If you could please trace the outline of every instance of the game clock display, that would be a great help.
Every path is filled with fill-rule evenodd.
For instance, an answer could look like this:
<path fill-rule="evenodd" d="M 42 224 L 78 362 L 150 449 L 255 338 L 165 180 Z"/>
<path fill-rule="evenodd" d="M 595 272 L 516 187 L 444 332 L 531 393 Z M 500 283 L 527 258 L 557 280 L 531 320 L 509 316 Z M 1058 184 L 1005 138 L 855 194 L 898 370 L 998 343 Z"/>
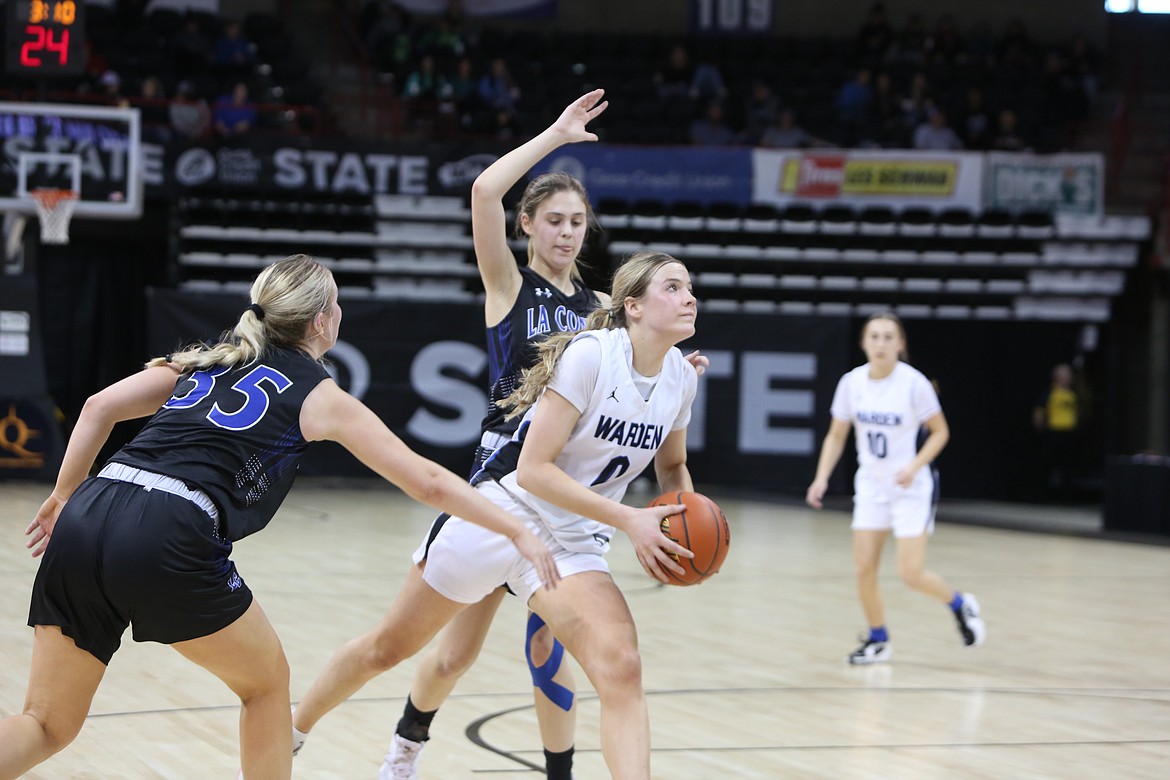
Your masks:
<path fill-rule="evenodd" d="M 85 47 L 84 0 L 9 0 L 5 3 L 6 23 L 6 70 L 8 74 L 36 77 L 48 77 L 60 75 L 81 75 L 85 64 Z"/>

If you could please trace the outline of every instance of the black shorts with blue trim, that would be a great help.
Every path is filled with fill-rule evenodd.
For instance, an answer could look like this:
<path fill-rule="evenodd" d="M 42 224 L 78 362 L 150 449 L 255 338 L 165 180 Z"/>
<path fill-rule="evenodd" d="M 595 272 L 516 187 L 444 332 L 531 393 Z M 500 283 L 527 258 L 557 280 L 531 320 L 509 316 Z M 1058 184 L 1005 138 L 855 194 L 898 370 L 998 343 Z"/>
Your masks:
<path fill-rule="evenodd" d="M 254 598 L 229 558 L 233 544 L 219 535 L 217 524 L 205 510 L 183 497 L 129 483 L 102 478 L 90 478 L 77 489 L 60 513 L 34 582 L 28 625 L 57 626 L 80 647 L 108 665 L 128 624 L 133 626 L 133 640 L 169 644 L 207 636 L 226 627 L 243 615 Z"/>

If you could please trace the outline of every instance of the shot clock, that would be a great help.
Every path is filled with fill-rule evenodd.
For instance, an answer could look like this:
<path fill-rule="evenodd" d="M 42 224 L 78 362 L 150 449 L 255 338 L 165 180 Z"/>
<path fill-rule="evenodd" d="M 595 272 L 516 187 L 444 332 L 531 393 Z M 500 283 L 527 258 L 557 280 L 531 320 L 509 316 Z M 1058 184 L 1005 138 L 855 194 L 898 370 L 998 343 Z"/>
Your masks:
<path fill-rule="evenodd" d="M 39 78 L 80 75 L 85 67 L 85 0 L 8 0 L 5 4 L 6 22 L 6 43 L 5 62 L 7 74 Z"/>

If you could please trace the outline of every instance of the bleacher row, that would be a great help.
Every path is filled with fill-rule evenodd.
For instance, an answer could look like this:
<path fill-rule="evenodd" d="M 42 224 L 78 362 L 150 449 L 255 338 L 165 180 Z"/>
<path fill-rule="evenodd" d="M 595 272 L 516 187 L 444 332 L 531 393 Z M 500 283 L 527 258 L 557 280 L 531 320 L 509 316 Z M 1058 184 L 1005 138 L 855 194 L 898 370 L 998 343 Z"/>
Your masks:
<path fill-rule="evenodd" d="M 1151 229 L 1147 217 L 1057 218 L 1037 212 L 1014 215 L 1002 211 L 854 208 L 835 203 L 821 208 L 802 202 L 788 206 L 636 202 L 607 198 L 597 204 L 603 243 L 614 265 L 633 250 L 651 248 L 678 256 L 690 268 L 697 295 L 705 306 L 731 311 L 845 315 L 892 308 L 907 317 L 1107 321 L 1113 299 L 1124 290 L 1128 270 L 1135 266 Z M 461 198 L 394 195 L 318 203 L 190 197 L 183 201 L 178 255 L 181 286 L 191 289 L 246 289 L 250 279 L 265 264 L 296 251 L 314 254 L 334 270 L 343 296 L 477 301 L 482 293 L 472 249 L 469 208 Z M 512 245 L 522 257 L 523 241 Z"/>

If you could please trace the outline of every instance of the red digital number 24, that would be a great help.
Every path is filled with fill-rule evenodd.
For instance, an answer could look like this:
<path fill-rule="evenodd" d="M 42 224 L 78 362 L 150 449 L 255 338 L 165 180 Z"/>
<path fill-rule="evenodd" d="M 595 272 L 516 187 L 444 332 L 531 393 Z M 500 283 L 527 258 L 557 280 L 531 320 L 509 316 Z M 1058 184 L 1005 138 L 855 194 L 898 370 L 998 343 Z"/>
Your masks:
<path fill-rule="evenodd" d="M 21 49 L 20 60 L 22 65 L 28 67 L 39 67 L 43 65 L 42 61 L 35 53 L 45 50 L 58 53 L 59 64 L 63 66 L 67 64 L 68 54 L 69 30 L 62 30 L 59 38 L 55 38 L 53 32 L 42 27 L 29 25 L 25 30 L 32 38 L 24 43 Z"/>

